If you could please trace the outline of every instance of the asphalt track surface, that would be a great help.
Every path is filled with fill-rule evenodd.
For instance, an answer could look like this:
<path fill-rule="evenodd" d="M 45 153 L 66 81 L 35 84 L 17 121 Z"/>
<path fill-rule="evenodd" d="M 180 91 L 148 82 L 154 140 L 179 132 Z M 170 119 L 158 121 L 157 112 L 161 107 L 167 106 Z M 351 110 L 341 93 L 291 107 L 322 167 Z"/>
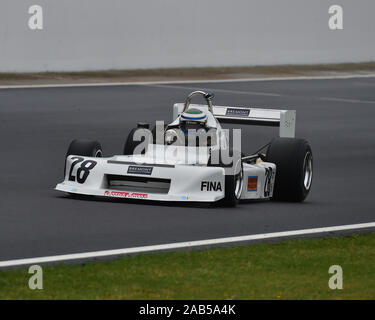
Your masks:
<path fill-rule="evenodd" d="M 113 249 L 283 231 L 371 222 L 375 220 L 374 188 L 375 142 L 375 78 L 354 78 L 349 79 L 269 81 L 132 85 L 123 86 L 4 89 L 0 91 L 0 261 L 15 259 Z M 314 155 L 314 174 L 312 190 L 305 203 L 256 202 L 239 204 L 236 208 L 224 208 L 127 201 L 76 200 L 54 190 L 55 185 L 62 180 L 65 153 L 71 140 L 78 138 L 99 139 L 106 155 L 121 154 L 128 131 L 139 121 L 171 120 L 172 104 L 183 100 L 194 89 L 208 89 L 216 93 L 214 103 L 221 105 L 252 106 L 297 109 L 296 136 L 310 140 Z M 243 151 L 249 154 L 278 133 L 277 128 L 240 126 L 243 130 Z"/>

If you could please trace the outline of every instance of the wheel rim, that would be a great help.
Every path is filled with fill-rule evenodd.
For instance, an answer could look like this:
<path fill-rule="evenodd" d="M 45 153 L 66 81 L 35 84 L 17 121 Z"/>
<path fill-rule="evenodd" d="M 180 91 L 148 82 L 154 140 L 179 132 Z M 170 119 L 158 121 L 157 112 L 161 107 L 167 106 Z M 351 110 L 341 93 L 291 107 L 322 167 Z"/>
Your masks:
<path fill-rule="evenodd" d="M 312 155 L 311 152 L 307 152 L 305 156 L 304 163 L 304 186 L 306 190 L 309 190 L 311 186 L 312 181 L 313 169 Z"/>
<path fill-rule="evenodd" d="M 241 193 L 242 195 L 243 181 L 243 172 L 242 167 L 241 165 L 240 171 L 235 177 L 235 197 L 238 199 L 240 199 Z"/>

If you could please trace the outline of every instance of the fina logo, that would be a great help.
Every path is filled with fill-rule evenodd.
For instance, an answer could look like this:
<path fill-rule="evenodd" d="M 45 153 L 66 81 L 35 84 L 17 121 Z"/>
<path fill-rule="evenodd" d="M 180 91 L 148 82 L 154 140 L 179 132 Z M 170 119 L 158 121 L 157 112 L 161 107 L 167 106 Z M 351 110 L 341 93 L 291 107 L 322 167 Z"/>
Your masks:
<path fill-rule="evenodd" d="M 201 183 L 201 191 L 222 191 L 221 182 L 203 181 Z"/>

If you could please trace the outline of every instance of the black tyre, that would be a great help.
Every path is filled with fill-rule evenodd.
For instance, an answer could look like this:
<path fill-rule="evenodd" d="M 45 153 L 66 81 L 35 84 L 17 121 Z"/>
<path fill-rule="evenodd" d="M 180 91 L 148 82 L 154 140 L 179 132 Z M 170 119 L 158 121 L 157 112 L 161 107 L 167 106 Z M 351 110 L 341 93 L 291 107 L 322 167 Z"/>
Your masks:
<path fill-rule="evenodd" d="M 133 155 L 136 147 L 145 141 L 146 137 L 152 141 L 151 133 L 152 132 L 147 129 L 149 128 L 143 128 L 137 127 L 139 128 L 133 128 L 129 133 L 124 146 L 123 154 L 126 155 Z M 137 130 L 144 130 L 143 135 L 143 136 L 140 141 L 136 141 L 134 137 L 134 135 Z M 144 150 L 140 153 L 144 154 L 145 150 Z"/>
<path fill-rule="evenodd" d="M 153 143 L 155 144 L 157 143 L 156 128 L 156 124 L 151 131 L 152 133 Z M 158 142 L 160 142 L 164 144 L 164 140 L 165 136 L 164 138 L 165 131 L 168 126 L 168 124 L 164 124 L 164 131 L 162 132 L 163 134 L 161 138 L 163 140 Z"/>
<path fill-rule="evenodd" d="M 102 157 L 103 154 L 101 144 L 97 141 L 86 140 L 80 139 L 82 140 L 74 139 L 70 144 L 68 148 L 68 150 L 66 154 L 66 158 L 70 155 L 75 155 L 93 157 Z M 64 169 L 64 177 L 66 173 L 66 164 L 65 162 Z"/>
<path fill-rule="evenodd" d="M 312 182 L 313 166 L 313 158 L 311 148 L 307 140 L 295 138 L 274 138 L 268 148 L 266 156 L 266 161 L 276 164 L 276 173 L 273 197 L 274 200 L 301 202 L 306 198 L 310 191 Z"/>
<path fill-rule="evenodd" d="M 102 157 L 102 148 L 99 142 L 98 141 L 84 140 L 79 140 L 75 139 L 77 140 L 73 140 L 69 146 L 66 156 L 72 155 L 76 155 L 92 157 Z"/>
<path fill-rule="evenodd" d="M 209 158 L 208 166 L 214 166 L 223 167 L 225 170 L 225 184 L 224 188 L 225 196 L 218 204 L 226 207 L 233 207 L 237 205 L 240 199 L 242 191 L 243 185 L 243 167 L 241 159 L 241 155 L 239 152 L 231 151 L 230 150 L 229 155 L 234 159 L 230 164 L 226 164 L 221 158 L 221 153 L 219 156 L 219 163 L 215 164 L 212 157 Z"/>
<path fill-rule="evenodd" d="M 102 157 L 103 154 L 101 145 L 98 141 L 84 140 L 78 140 L 76 139 L 71 142 L 68 149 L 66 156 L 67 157 L 70 155 L 74 155 L 92 157 Z M 85 196 L 69 193 L 72 196 L 76 198 L 84 198 Z M 66 173 L 66 163 L 64 166 L 64 177 Z"/>

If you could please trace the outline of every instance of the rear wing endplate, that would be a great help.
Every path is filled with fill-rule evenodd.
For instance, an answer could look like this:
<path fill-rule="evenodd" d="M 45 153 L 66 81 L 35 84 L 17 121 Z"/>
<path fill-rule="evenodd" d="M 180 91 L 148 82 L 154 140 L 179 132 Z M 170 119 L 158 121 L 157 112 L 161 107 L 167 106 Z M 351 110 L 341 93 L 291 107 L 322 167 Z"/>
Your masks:
<path fill-rule="evenodd" d="M 219 106 L 213 105 L 213 114 L 218 121 L 222 123 L 234 123 L 251 125 L 274 126 L 279 127 L 279 137 L 295 137 L 296 110 L 290 110 L 267 109 L 257 108 L 237 107 L 223 106 Z M 183 103 L 175 103 L 173 109 L 173 119 L 176 119 L 183 109 L 184 105 Z M 207 105 L 203 105 L 191 104 L 190 107 L 197 107 L 200 109 L 208 109 Z"/>

